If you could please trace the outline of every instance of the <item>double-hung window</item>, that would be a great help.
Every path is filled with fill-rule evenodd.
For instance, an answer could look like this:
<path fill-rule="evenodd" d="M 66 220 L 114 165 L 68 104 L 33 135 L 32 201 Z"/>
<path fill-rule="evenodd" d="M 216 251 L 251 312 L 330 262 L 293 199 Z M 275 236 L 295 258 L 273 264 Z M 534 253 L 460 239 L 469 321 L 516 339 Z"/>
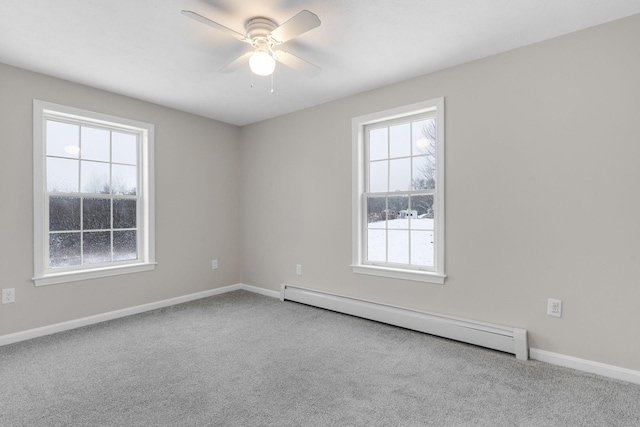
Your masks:
<path fill-rule="evenodd" d="M 353 119 L 353 199 L 353 272 L 444 284 L 444 99 L 433 100 L 359 117 Z"/>
<path fill-rule="evenodd" d="M 154 269 L 153 162 L 153 125 L 41 101 L 34 101 L 34 278 L 37 286 Z"/>

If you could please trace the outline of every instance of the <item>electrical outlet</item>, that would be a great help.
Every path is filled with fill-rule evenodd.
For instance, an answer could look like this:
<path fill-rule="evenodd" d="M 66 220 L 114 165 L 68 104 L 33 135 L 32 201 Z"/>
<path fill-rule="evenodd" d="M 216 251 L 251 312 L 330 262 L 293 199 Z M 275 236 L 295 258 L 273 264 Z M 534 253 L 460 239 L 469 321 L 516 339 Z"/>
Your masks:
<path fill-rule="evenodd" d="M 217 269 L 218 267 L 218 261 L 217 259 L 213 259 L 212 262 L 212 269 Z"/>
<path fill-rule="evenodd" d="M 547 315 L 552 316 L 558 317 L 562 317 L 562 300 L 555 299 L 549 298 L 548 300 Z"/>
<path fill-rule="evenodd" d="M 8 288 L 2 290 L 2 304 L 13 303 L 15 302 L 15 288 Z"/>
<path fill-rule="evenodd" d="M 301 264 L 297 264 L 296 267 L 296 273 L 297 275 L 301 275 L 302 273 L 302 268 Z"/>

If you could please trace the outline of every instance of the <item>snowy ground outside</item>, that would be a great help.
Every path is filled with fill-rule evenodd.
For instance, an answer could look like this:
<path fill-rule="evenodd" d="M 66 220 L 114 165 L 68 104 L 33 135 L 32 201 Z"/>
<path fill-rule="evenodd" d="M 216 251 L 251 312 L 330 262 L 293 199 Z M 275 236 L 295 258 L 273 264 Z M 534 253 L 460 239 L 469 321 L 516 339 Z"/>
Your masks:
<path fill-rule="evenodd" d="M 373 222 L 368 224 L 368 261 L 379 261 L 430 267 L 434 265 L 434 247 L 433 218 L 414 219 L 407 218 Z M 388 240 L 388 261 L 386 255 L 387 249 Z"/>

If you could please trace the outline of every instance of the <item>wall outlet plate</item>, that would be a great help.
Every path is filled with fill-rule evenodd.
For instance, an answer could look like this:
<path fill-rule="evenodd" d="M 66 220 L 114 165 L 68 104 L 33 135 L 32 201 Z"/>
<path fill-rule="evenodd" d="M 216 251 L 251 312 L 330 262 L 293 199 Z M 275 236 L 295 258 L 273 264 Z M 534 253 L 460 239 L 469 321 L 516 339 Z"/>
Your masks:
<path fill-rule="evenodd" d="M 302 268 L 301 264 L 297 264 L 296 267 L 296 273 L 297 275 L 301 275 L 302 273 Z"/>
<path fill-rule="evenodd" d="M 218 261 L 217 259 L 213 259 L 212 262 L 212 269 L 217 269 L 218 267 Z"/>
<path fill-rule="evenodd" d="M 9 288 L 5 289 L 2 289 L 2 304 L 13 303 L 15 302 L 15 288 Z"/>
<path fill-rule="evenodd" d="M 548 301 L 547 311 L 547 315 L 552 316 L 558 317 L 562 317 L 562 300 L 555 299 L 549 298 Z"/>

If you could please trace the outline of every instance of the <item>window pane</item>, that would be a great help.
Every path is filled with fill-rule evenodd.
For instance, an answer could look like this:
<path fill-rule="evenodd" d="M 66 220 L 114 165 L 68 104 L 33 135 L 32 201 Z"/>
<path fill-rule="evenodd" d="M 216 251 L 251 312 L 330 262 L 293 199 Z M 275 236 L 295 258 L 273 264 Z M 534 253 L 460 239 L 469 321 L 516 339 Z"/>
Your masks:
<path fill-rule="evenodd" d="M 136 209 L 137 205 L 136 200 L 129 200 L 115 199 L 113 202 L 113 228 L 137 228 L 136 219 L 137 215 Z"/>
<path fill-rule="evenodd" d="M 367 216 L 368 228 L 373 228 L 382 229 L 386 228 L 387 211 L 386 208 L 386 197 L 367 197 Z"/>
<path fill-rule="evenodd" d="M 367 236 L 367 260 L 374 262 L 386 262 L 386 231 L 384 230 L 369 229 Z"/>
<path fill-rule="evenodd" d="M 76 233 L 52 233 L 49 237 L 49 264 L 51 268 L 81 265 L 81 257 L 80 232 Z"/>
<path fill-rule="evenodd" d="M 109 163 L 96 162 L 92 161 L 81 161 L 81 192 L 99 194 L 109 194 L 110 190 L 109 179 Z"/>
<path fill-rule="evenodd" d="M 388 161 L 377 161 L 370 163 L 369 172 L 369 192 L 388 192 Z"/>
<path fill-rule="evenodd" d="M 80 198 L 58 197 L 49 197 L 49 231 L 80 230 L 81 219 L 80 212 Z"/>
<path fill-rule="evenodd" d="M 400 125 L 389 127 L 390 139 L 390 158 L 399 157 L 405 157 L 411 155 L 410 127 L 409 123 Z"/>
<path fill-rule="evenodd" d="M 375 160 L 386 159 L 388 156 L 388 132 L 386 127 L 380 129 L 376 129 L 369 132 L 369 160 Z"/>
<path fill-rule="evenodd" d="M 434 206 L 434 195 L 420 195 L 418 196 L 411 196 L 410 203 L 411 201 L 411 209 L 417 212 L 416 217 L 412 218 L 411 227 L 413 229 L 433 230 Z"/>
<path fill-rule="evenodd" d="M 47 192 L 78 192 L 79 178 L 78 170 L 79 164 L 77 160 L 48 157 L 47 160 Z"/>
<path fill-rule="evenodd" d="M 106 162 L 110 162 L 110 131 L 102 129 L 87 127 L 83 126 L 81 129 L 81 158 L 88 160 L 94 160 Z"/>
<path fill-rule="evenodd" d="M 389 228 L 408 228 L 408 221 L 406 218 L 406 212 L 408 208 L 408 196 L 393 196 L 388 198 L 389 220 Z"/>
<path fill-rule="evenodd" d="M 419 266 L 434 267 L 434 195 L 411 196 L 411 207 L 418 211 L 418 218 L 411 221 L 411 264 Z"/>
<path fill-rule="evenodd" d="M 435 119 L 429 119 L 427 120 L 418 121 L 412 123 L 412 139 L 413 155 L 424 155 L 426 154 L 435 156 L 435 148 L 436 134 Z"/>
<path fill-rule="evenodd" d="M 388 262 L 394 263 L 409 264 L 409 230 L 390 230 L 388 232 Z"/>
<path fill-rule="evenodd" d="M 408 196 L 394 196 L 388 198 L 388 204 L 390 211 L 396 214 L 395 219 L 390 219 L 387 224 L 389 229 L 388 238 L 388 262 L 408 264 L 408 238 L 409 218 L 407 217 L 408 207 Z"/>
<path fill-rule="evenodd" d="M 50 120 L 46 120 L 46 152 L 48 156 L 55 156 L 77 158 L 80 150 L 79 145 L 79 126 Z"/>
<path fill-rule="evenodd" d="M 112 193 L 116 194 L 133 195 L 137 194 L 137 170 L 136 166 L 112 165 Z"/>
<path fill-rule="evenodd" d="M 398 191 L 406 191 L 411 189 L 411 158 L 405 158 L 403 159 L 390 160 L 389 185 L 389 192 Z"/>
<path fill-rule="evenodd" d="M 130 230 L 126 231 L 113 231 L 113 257 L 114 261 L 128 260 L 137 259 L 137 234 L 135 230 Z"/>
<path fill-rule="evenodd" d="M 414 190 L 429 189 L 435 189 L 435 176 L 436 170 L 435 161 L 435 157 L 429 156 L 418 156 L 413 158 L 413 175 L 412 186 Z"/>
<path fill-rule="evenodd" d="M 111 262 L 111 232 L 108 231 L 104 232 L 87 232 L 83 233 L 83 264 L 90 264 L 107 262 Z"/>
<path fill-rule="evenodd" d="M 137 135 L 117 132 L 112 132 L 112 162 L 119 163 L 123 163 L 133 165 L 137 165 Z"/>
<path fill-rule="evenodd" d="M 88 230 L 107 229 L 111 228 L 111 199 L 87 198 L 83 198 L 83 229 Z"/>
<path fill-rule="evenodd" d="M 427 266 L 430 267 L 434 266 L 434 240 L 432 231 L 411 231 L 411 265 Z"/>

